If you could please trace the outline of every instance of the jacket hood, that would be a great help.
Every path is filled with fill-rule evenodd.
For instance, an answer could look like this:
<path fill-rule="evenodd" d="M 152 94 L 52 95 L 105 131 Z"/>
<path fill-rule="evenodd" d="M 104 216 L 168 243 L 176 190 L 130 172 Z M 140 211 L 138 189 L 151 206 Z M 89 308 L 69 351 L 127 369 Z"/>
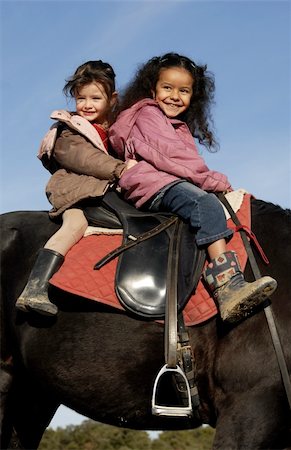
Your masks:
<path fill-rule="evenodd" d="M 73 112 L 71 112 L 64 110 L 56 110 L 51 113 L 50 118 L 57 120 L 58 122 L 54 123 L 44 137 L 42 141 L 37 155 L 40 160 L 46 153 L 49 159 L 50 158 L 54 148 L 57 137 L 58 126 L 62 123 L 66 124 L 69 128 L 76 131 L 87 138 L 93 145 L 108 155 L 108 152 L 104 145 L 101 137 L 99 134 L 89 121 Z"/>
<path fill-rule="evenodd" d="M 109 138 L 119 147 L 122 142 L 126 142 L 129 136 L 139 114 L 141 110 L 144 106 L 150 105 L 155 106 L 159 109 L 158 103 L 155 100 L 148 98 L 139 101 L 133 105 L 129 108 L 123 111 L 119 114 L 115 123 L 110 127 L 109 132 Z M 115 132 L 115 129 L 118 129 L 118 133 Z"/>

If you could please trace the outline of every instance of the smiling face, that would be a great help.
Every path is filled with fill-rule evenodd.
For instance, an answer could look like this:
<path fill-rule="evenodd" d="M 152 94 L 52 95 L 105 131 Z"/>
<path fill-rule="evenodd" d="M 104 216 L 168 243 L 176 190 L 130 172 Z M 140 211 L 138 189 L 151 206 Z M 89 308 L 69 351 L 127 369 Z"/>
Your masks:
<path fill-rule="evenodd" d="M 76 107 L 76 112 L 82 117 L 86 118 L 90 122 L 94 122 L 103 125 L 107 125 L 107 119 L 110 109 L 116 101 L 116 93 L 113 93 L 111 100 L 109 100 L 103 87 L 101 83 L 96 82 L 87 84 L 81 87 L 75 95 Z"/>
<path fill-rule="evenodd" d="M 155 92 L 152 93 L 154 98 L 158 103 L 160 107 L 167 117 L 174 118 L 178 116 L 187 110 L 190 104 L 193 91 L 193 83 L 194 81 L 192 75 L 186 69 L 179 67 L 171 67 L 167 68 L 161 69 Z"/>

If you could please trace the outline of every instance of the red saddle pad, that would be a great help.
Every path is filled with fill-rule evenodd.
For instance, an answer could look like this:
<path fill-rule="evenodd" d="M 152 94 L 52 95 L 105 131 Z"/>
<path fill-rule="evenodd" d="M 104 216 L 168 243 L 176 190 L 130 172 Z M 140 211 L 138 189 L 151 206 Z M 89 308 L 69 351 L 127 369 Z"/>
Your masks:
<path fill-rule="evenodd" d="M 57 273 L 51 278 L 50 283 L 55 286 L 67 292 L 123 310 L 124 310 L 119 301 L 116 295 L 114 286 L 116 266 L 118 261 L 117 258 L 108 263 L 99 270 L 93 270 L 94 264 L 111 251 L 120 245 L 122 241 L 122 235 L 91 235 L 81 239 L 77 244 L 73 246 L 67 254 L 63 264 Z M 213 300 L 201 281 L 199 281 L 196 291 L 190 298 L 183 312 L 186 326 L 196 325 L 207 320 L 217 314 L 217 308 Z M 227 245 L 227 249 L 236 251 L 238 255 L 242 268 L 244 269 L 247 261 L 247 255 L 241 238 L 239 232 L 235 232 L 233 237 Z M 244 201 L 240 209 L 237 213 L 238 218 L 242 224 L 250 228 L 250 222 L 251 218 L 250 209 L 250 195 L 246 194 L 244 197 Z M 235 229 L 234 224 L 230 218 L 227 223 L 230 228 Z"/>

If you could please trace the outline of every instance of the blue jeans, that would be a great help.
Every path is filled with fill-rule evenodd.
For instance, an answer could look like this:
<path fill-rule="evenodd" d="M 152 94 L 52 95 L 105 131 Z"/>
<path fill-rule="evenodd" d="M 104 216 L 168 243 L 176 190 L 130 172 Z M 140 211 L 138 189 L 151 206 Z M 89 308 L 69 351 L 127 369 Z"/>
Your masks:
<path fill-rule="evenodd" d="M 149 209 L 154 212 L 161 211 L 173 212 L 189 223 L 196 233 L 196 241 L 198 246 L 206 246 L 220 239 L 224 239 L 229 240 L 233 234 L 232 230 L 227 228 L 227 224 L 224 211 L 222 206 L 217 198 L 214 194 L 206 192 L 194 185 L 186 181 L 181 181 L 169 187 L 163 188 L 152 200 Z"/>

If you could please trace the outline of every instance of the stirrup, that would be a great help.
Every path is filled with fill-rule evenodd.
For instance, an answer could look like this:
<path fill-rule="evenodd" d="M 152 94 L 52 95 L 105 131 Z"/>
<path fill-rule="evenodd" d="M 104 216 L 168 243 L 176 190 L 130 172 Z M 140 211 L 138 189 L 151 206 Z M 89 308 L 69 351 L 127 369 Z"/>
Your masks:
<path fill-rule="evenodd" d="M 191 400 L 190 387 L 187 378 L 182 370 L 178 365 L 174 368 L 168 367 L 166 363 L 160 370 L 156 377 L 153 389 L 152 402 L 152 414 L 159 416 L 185 417 L 189 417 L 193 415 Z M 175 373 L 180 375 L 185 383 L 187 388 L 187 398 L 188 402 L 187 406 L 169 406 L 159 405 L 156 403 L 157 387 L 160 380 L 162 376 L 170 372 Z"/>

